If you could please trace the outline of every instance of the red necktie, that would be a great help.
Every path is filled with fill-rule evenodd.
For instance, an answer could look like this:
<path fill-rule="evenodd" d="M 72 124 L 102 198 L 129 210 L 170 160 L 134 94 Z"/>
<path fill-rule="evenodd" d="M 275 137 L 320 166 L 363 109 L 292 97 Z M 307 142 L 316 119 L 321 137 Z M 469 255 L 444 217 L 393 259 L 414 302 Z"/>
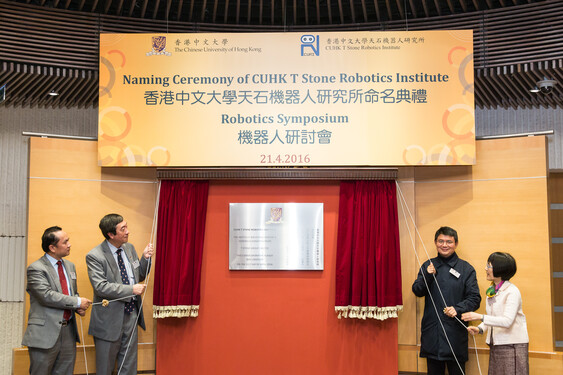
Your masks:
<path fill-rule="evenodd" d="M 59 260 L 57 263 L 58 267 L 59 280 L 60 280 L 61 287 L 63 294 L 68 295 L 69 295 L 69 292 L 67 283 L 63 270 L 62 261 Z M 68 321 L 70 318 L 71 314 L 71 310 L 65 309 L 64 312 L 63 319 Z"/>

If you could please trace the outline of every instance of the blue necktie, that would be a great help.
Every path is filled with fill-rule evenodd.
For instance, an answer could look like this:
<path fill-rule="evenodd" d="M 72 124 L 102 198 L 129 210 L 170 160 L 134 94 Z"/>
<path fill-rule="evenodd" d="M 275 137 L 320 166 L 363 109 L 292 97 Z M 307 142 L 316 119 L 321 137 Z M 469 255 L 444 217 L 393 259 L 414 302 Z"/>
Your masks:
<path fill-rule="evenodd" d="M 129 279 L 121 253 L 123 251 L 121 248 L 117 250 L 117 254 L 118 264 L 122 281 L 123 284 L 128 285 L 130 284 Z M 135 302 L 132 300 L 125 304 L 125 312 L 126 314 L 130 314 L 133 310 L 135 307 Z"/>

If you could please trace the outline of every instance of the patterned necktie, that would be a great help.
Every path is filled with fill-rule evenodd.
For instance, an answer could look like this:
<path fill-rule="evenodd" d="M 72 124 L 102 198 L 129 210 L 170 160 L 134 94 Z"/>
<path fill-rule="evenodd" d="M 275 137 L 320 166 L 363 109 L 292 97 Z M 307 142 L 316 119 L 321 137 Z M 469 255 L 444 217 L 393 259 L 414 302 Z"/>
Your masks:
<path fill-rule="evenodd" d="M 57 261 L 59 279 L 61 287 L 63 294 L 68 295 L 69 295 L 69 292 L 67 282 L 64 274 L 62 262 L 63 261 Z M 71 310 L 65 309 L 63 315 L 63 319 L 67 321 L 70 319 L 71 314 Z"/>
<path fill-rule="evenodd" d="M 121 253 L 123 251 L 120 247 L 117 251 L 118 266 L 119 266 L 122 283 L 126 285 L 130 285 L 129 279 Z M 135 303 L 132 298 L 132 300 L 126 303 L 125 306 L 125 312 L 126 314 L 130 314 L 133 310 L 135 307 Z"/>

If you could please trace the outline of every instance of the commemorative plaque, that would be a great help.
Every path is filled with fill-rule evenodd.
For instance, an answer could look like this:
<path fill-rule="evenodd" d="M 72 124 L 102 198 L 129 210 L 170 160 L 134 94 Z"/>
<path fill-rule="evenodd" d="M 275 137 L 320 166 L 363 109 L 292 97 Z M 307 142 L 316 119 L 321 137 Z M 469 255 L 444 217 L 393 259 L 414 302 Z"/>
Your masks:
<path fill-rule="evenodd" d="M 323 203 L 231 203 L 229 215 L 229 270 L 323 270 L 324 261 L 323 242 Z"/>

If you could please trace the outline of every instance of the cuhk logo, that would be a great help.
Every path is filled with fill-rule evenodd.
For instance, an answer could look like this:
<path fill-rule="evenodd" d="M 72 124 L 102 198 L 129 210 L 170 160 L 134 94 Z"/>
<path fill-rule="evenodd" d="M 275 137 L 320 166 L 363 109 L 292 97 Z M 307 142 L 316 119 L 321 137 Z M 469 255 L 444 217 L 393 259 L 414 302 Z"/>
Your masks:
<path fill-rule="evenodd" d="M 163 55 L 170 56 L 170 53 L 165 50 L 166 46 L 166 37 L 164 36 L 155 36 L 153 37 L 152 38 L 152 49 L 151 51 L 146 53 L 148 55 L 146 56 L 157 55 Z"/>
<path fill-rule="evenodd" d="M 309 34 L 305 35 L 301 35 L 301 56 L 319 56 L 319 35 L 316 36 Z M 304 52 L 307 50 L 309 52 Z"/>

